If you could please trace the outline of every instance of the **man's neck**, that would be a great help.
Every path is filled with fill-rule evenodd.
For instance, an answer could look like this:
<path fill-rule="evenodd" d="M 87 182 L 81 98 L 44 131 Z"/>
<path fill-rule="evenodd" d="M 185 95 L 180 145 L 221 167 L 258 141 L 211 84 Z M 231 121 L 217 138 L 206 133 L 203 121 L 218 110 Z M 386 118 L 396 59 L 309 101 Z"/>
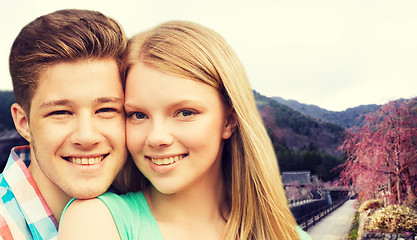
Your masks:
<path fill-rule="evenodd" d="M 42 171 L 34 158 L 32 158 L 30 165 L 28 169 L 47 204 L 52 212 L 57 222 L 59 222 L 63 209 L 71 198 L 50 180 Z"/>

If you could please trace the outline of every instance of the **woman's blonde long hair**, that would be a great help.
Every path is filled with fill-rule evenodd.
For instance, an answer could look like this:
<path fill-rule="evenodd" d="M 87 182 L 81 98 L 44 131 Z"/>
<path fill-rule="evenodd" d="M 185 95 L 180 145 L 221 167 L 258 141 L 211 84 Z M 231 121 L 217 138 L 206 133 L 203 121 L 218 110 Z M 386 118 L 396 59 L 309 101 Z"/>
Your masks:
<path fill-rule="evenodd" d="M 242 65 L 236 55 L 221 36 L 206 27 L 191 22 L 181 21 L 173 21 L 162 24 L 151 30 L 134 36 L 129 42 L 127 54 L 124 58 L 122 65 L 126 76 L 130 67 L 134 64 L 140 62 L 147 64 L 163 72 L 180 77 L 201 81 L 215 88 L 224 98 L 225 102 L 233 108 L 237 123 L 237 127 L 232 137 L 225 142 L 222 159 L 224 180 L 225 198 L 229 213 L 223 237 L 225 239 L 299 239 L 296 228 L 296 223 L 288 207 L 273 147 L 257 109 L 254 97 Z M 130 161 L 126 170 L 125 181 L 132 191 L 143 190 L 149 183 Z"/>

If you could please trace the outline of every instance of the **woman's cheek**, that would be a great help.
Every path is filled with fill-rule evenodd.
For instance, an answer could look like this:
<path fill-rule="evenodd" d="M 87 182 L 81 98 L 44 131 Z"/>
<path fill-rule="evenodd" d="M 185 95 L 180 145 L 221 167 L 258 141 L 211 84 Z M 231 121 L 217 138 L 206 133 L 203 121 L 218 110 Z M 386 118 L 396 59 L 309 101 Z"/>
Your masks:
<path fill-rule="evenodd" d="M 139 126 L 127 123 L 126 126 L 126 142 L 129 152 L 133 154 L 133 153 L 141 151 L 146 140 L 146 131 L 140 127 Z"/>

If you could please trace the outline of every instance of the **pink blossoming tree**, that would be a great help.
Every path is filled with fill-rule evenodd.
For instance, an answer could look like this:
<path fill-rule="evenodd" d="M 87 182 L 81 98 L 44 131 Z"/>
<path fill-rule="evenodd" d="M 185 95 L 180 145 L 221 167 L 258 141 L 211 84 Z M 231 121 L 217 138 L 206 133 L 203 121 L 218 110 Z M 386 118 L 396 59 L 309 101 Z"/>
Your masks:
<path fill-rule="evenodd" d="M 347 161 L 341 165 L 343 169 L 340 176 L 343 184 L 351 184 L 355 187 L 356 191 L 361 191 L 361 195 L 365 200 L 375 198 L 383 197 L 390 203 L 395 203 L 402 204 L 407 198 L 416 196 L 417 182 L 417 98 L 409 100 L 400 100 L 391 102 L 383 106 L 376 112 L 365 115 L 366 124 L 361 127 L 353 128 L 346 130 L 346 137 L 344 142 L 339 149 L 345 153 L 347 157 Z"/>

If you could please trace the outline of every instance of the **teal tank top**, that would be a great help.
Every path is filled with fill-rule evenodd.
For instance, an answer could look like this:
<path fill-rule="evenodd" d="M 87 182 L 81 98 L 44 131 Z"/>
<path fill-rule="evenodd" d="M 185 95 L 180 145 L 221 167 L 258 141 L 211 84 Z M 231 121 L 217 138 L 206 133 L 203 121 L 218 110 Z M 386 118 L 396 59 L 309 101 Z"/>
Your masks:
<path fill-rule="evenodd" d="M 152 214 L 150 209 L 142 192 L 128 193 L 120 196 L 109 192 L 107 192 L 97 198 L 103 201 L 110 211 L 116 224 L 121 240 L 163 240 L 163 238 L 156 221 Z"/>
<path fill-rule="evenodd" d="M 142 192 L 131 192 L 124 195 L 119 195 L 109 192 L 107 192 L 98 197 L 108 208 L 113 218 L 119 233 L 121 240 L 163 240 L 163 238 L 156 221 Z M 301 228 L 297 227 L 298 232 L 301 240 L 312 240 L 312 238 L 305 232 Z M 75 199 L 72 199 L 65 208 L 63 214 L 67 208 Z"/>

